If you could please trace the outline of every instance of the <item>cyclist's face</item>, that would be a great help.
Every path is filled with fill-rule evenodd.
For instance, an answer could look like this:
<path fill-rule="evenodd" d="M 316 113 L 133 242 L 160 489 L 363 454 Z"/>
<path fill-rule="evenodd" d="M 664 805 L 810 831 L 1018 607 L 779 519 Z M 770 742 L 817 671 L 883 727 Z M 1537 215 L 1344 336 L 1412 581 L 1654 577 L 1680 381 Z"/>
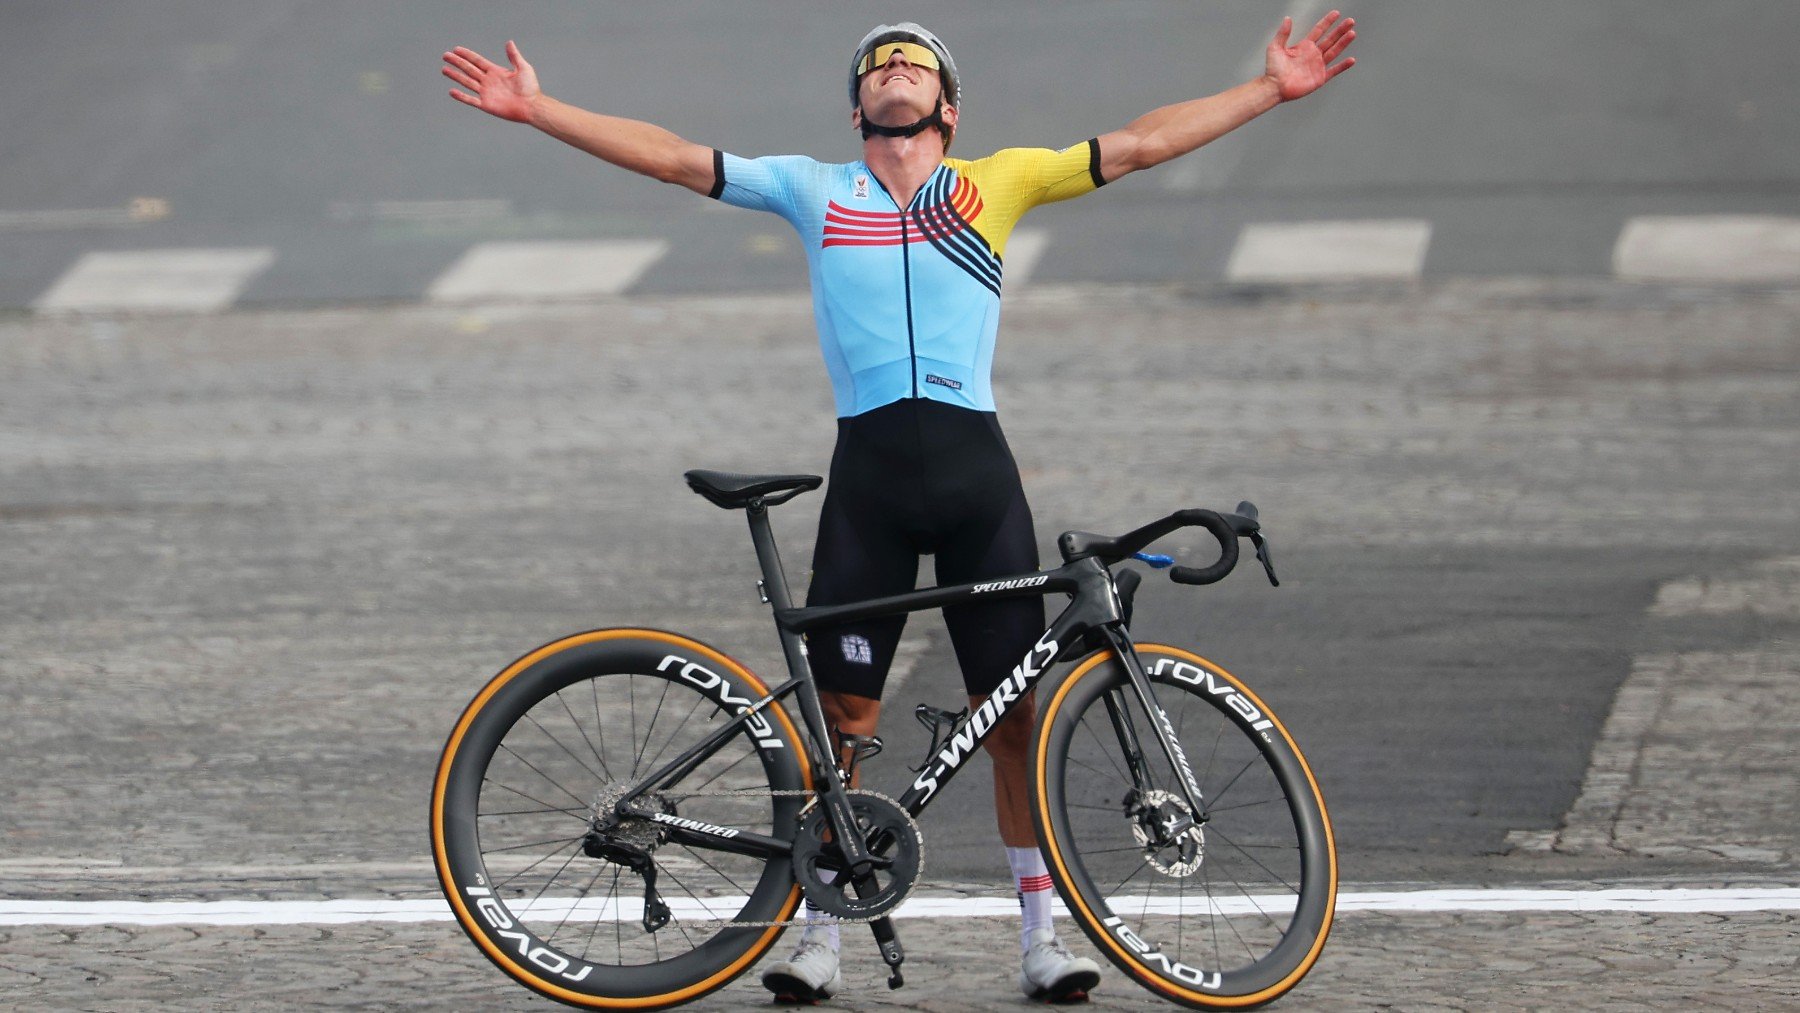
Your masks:
<path fill-rule="evenodd" d="M 902 52 L 896 50 L 884 65 L 863 75 L 859 83 L 859 95 L 862 109 L 878 123 L 909 122 L 929 115 L 936 107 L 943 87 L 938 71 L 911 64 Z"/>

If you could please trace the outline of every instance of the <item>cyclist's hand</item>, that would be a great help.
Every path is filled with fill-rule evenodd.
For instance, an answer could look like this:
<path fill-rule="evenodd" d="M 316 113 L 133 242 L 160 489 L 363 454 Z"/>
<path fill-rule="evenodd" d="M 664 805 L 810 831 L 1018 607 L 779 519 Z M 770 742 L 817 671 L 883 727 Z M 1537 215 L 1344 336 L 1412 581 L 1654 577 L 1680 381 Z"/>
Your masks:
<path fill-rule="evenodd" d="M 1292 27 L 1292 18 L 1285 18 L 1268 48 L 1266 58 L 1266 76 L 1277 85 L 1281 101 L 1289 101 L 1308 95 L 1355 64 L 1355 58 L 1338 59 L 1355 37 L 1354 20 L 1346 18 L 1339 21 L 1340 11 L 1333 10 L 1324 16 L 1297 45 L 1288 45 Z"/>
<path fill-rule="evenodd" d="M 474 94 L 452 88 L 449 93 L 452 98 L 504 119 L 519 122 L 527 122 L 533 100 L 541 94 L 535 70 L 522 56 L 515 42 L 507 41 L 506 52 L 513 69 L 501 67 L 472 50 L 460 46 L 444 54 L 443 75 Z"/>

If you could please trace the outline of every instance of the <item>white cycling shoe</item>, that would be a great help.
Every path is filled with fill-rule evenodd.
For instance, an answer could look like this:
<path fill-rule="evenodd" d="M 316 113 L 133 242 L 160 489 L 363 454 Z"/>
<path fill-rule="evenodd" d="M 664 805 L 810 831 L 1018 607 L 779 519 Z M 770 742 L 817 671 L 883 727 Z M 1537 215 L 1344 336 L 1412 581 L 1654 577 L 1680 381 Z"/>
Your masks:
<path fill-rule="evenodd" d="M 1058 1003 L 1087 1001 L 1087 992 L 1098 984 L 1100 977 L 1098 964 L 1089 958 L 1074 956 L 1056 936 L 1053 929 L 1043 928 L 1031 932 L 1030 944 L 1023 957 L 1019 981 L 1022 992 L 1029 998 Z"/>
<path fill-rule="evenodd" d="M 774 996 L 776 1003 L 814 1003 L 829 998 L 842 988 L 843 981 L 839 968 L 839 957 L 824 938 L 808 938 L 803 935 L 800 945 L 788 959 L 768 965 L 762 976 L 762 983 Z"/>

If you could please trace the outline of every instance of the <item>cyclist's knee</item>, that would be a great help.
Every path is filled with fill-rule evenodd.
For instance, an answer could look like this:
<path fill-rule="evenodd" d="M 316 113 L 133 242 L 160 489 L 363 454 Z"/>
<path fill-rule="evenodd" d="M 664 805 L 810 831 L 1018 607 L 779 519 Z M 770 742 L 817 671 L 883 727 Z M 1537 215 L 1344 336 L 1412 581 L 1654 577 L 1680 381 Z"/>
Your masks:
<path fill-rule="evenodd" d="M 1032 694 L 1028 694 L 1012 703 L 1003 717 L 993 728 L 984 745 L 995 762 L 1012 763 L 1023 763 L 1029 753 L 1032 729 L 1035 723 L 1035 708 Z M 986 701 L 987 696 L 971 696 L 969 699 L 971 714 Z"/>
<path fill-rule="evenodd" d="M 852 694 L 828 692 L 820 692 L 820 700 L 828 723 L 836 732 L 863 735 L 871 735 L 875 733 L 879 721 L 880 701 Z"/>

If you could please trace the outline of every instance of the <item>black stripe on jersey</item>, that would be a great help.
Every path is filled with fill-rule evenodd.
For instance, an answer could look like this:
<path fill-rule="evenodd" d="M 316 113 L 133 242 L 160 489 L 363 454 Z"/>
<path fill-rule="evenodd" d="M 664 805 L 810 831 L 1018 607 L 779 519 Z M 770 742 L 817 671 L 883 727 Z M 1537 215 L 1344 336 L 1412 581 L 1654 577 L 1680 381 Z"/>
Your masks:
<path fill-rule="evenodd" d="M 1104 186 L 1106 182 L 1102 177 L 1100 165 L 1100 151 L 1097 138 L 1092 138 L 1087 142 L 1089 146 L 1089 173 L 1096 188 Z"/>
<path fill-rule="evenodd" d="M 722 149 L 714 148 L 713 153 L 713 166 L 715 174 L 715 180 L 708 196 L 716 200 L 721 197 L 726 182 Z"/>
<path fill-rule="evenodd" d="M 950 261 L 999 297 L 1001 290 L 1001 264 L 986 243 L 949 202 L 954 172 L 941 173 L 922 204 L 933 213 L 928 217 L 923 210 L 913 213 L 930 243 Z"/>

